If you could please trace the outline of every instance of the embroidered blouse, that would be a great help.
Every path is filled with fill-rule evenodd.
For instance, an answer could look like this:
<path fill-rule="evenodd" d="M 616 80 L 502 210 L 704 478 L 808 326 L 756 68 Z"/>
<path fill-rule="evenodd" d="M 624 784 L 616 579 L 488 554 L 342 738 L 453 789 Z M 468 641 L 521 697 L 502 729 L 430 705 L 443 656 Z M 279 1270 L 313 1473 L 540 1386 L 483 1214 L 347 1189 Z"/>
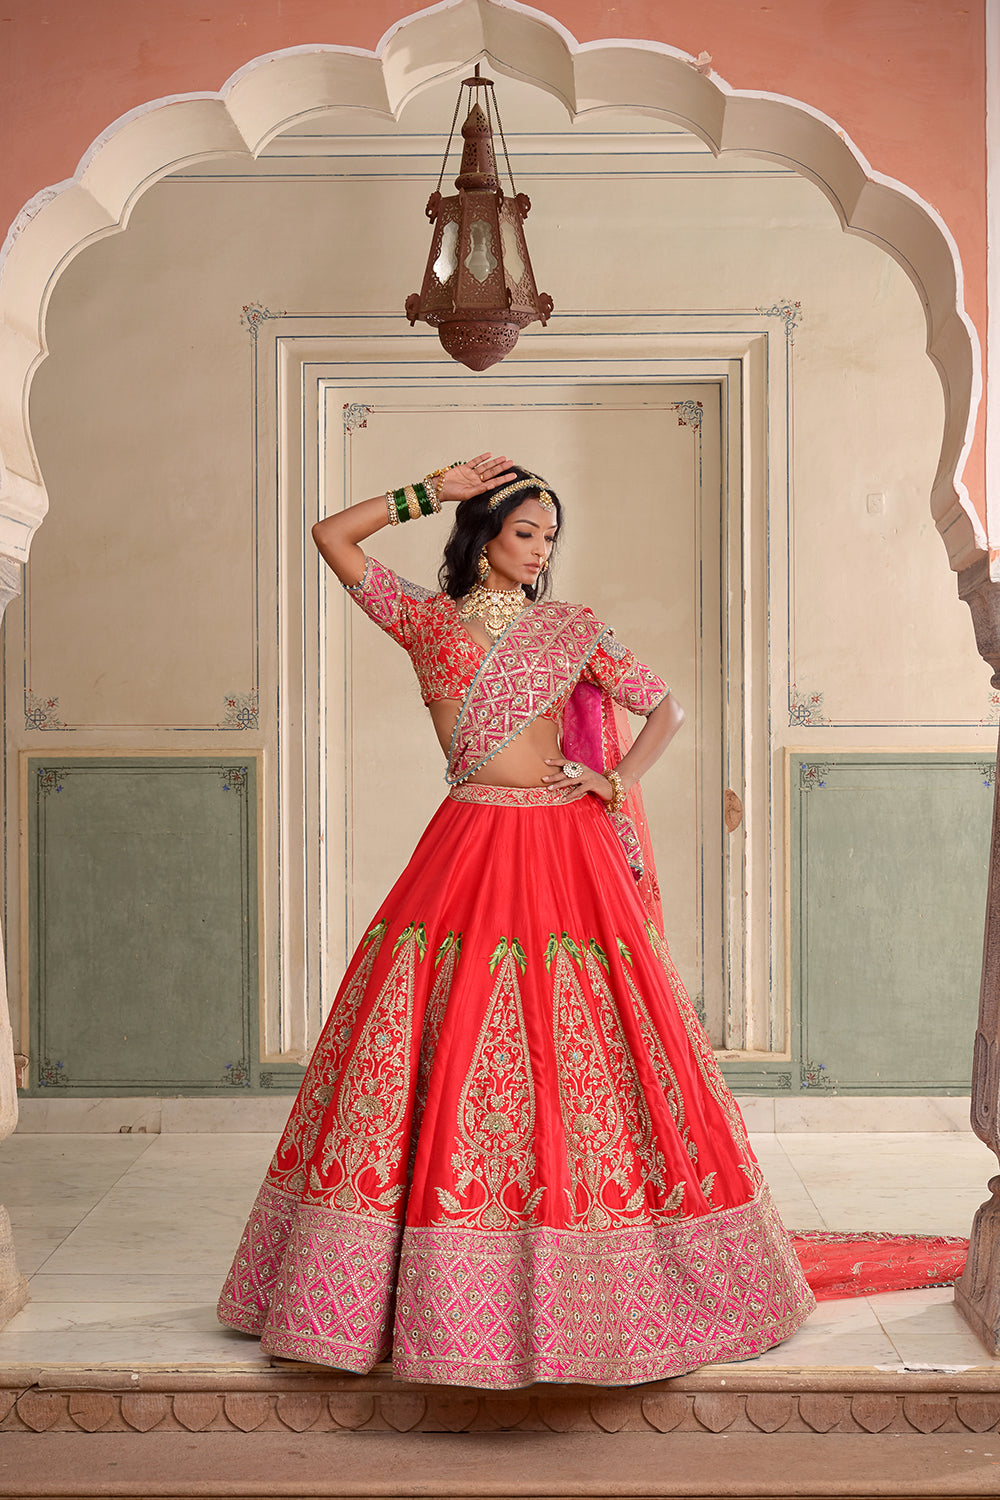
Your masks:
<path fill-rule="evenodd" d="M 425 705 L 441 699 L 463 701 L 489 651 L 471 637 L 458 616 L 456 602 L 442 592 L 432 592 L 397 575 L 374 558 L 368 559 L 363 579 L 346 590 L 368 616 L 409 653 Z M 646 716 L 670 693 L 666 684 L 615 638 L 610 627 L 604 626 L 598 633 L 596 642 L 577 679 L 594 683 L 630 713 Z M 571 681 L 557 700 L 548 704 L 544 717 L 559 719 L 574 685 Z"/>

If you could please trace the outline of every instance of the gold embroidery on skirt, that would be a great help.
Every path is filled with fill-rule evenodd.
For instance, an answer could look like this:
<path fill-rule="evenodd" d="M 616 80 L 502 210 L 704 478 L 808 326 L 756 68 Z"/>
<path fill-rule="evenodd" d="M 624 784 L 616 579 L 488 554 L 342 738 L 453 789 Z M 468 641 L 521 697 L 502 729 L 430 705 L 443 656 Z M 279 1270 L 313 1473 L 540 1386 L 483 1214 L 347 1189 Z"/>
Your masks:
<path fill-rule="evenodd" d="M 646 929 L 648 939 L 667 976 L 671 993 L 705 1085 L 724 1113 L 734 1142 L 744 1158 L 739 1167 L 756 1191 L 764 1180 L 753 1153 L 742 1115 L 721 1073 L 713 1049 L 671 958 L 667 944 L 652 922 L 647 922 Z"/>
<path fill-rule="evenodd" d="M 661 1155 L 653 1146 L 651 1123 L 616 1016 L 596 961 L 565 933 L 558 940 L 552 934 L 545 954 L 553 975 L 553 1025 L 570 1181 L 569 1222 L 579 1230 L 601 1231 L 633 1222 L 638 1215 L 658 1217 L 676 1212 L 681 1205 L 685 1183 L 677 1183 L 663 1203 L 666 1185 Z M 573 964 L 586 968 L 600 1019 L 598 1024 Z M 659 1190 L 660 1205 L 650 1206 L 646 1201 L 646 1181 Z M 607 1197 L 610 1187 L 618 1187 L 619 1203 Z"/>
<path fill-rule="evenodd" d="M 410 1134 L 410 1152 L 408 1177 L 412 1177 L 412 1172 L 423 1114 L 425 1109 L 430 1075 L 461 949 L 462 935 L 449 931 L 436 953 L 434 962 L 437 973 L 425 1013 L 418 1064 L 413 1113 Z"/>
<path fill-rule="evenodd" d="M 359 947 L 364 950 L 364 956 L 342 992 L 308 1068 L 298 1108 L 293 1110 L 272 1162 L 268 1177 L 270 1184 L 287 1192 L 301 1194 L 307 1189 L 306 1167 L 312 1156 L 324 1116 L 335 1092 L 330 1080 L 337 1077 L 353 1035 L 357 1010 L 370 982 L 372 971 L 387 930 L 387 922 L 383 919 L 368 931 Z"/>
<path fill-rule="evenodd" d="M 535 1088 L 518 977 L 527 964 L 521 942 L 503 937 L 489 960 L 491 972 L 496 974 L 494 988 L 482 1022 L 470 1066 L 459 1097 L 458 1130 L 462 1143 L 450 1160 L 455 1173 L 454 1192 L 436 1188 L 443 1215 L 435 1223 L 489 1231 L 522 1227 L 531 1222 L 546 1187 L 531 1188 L 536 1161 L 532 1145 L 535 1120 Z M 472 1189 L 477 1190 L 473 1204 L 462 1203 Z"/>
<path fill-rule="evenodd" d="M 400 1163 L 404 1124 L 410 1101 L 411 1048 L 416 964 L 424 959 L 427 935 L 422 924 L 411 923 L 394 943 L 395 959 L 378 997 L 356 1041 L 338 1091 L 335 1116 L 322 1159 L 324 1173 L 331 1173 L 332 1180 L 325 1183 L 313 1169 L 309 1201 L 324 1203 L 343 1211 L 391 1215 L 405 1192 L 404 1182 L 386 1187 Z M 366 1190 L 361 1183 L 373 1173 L 378 1187 Z"/>

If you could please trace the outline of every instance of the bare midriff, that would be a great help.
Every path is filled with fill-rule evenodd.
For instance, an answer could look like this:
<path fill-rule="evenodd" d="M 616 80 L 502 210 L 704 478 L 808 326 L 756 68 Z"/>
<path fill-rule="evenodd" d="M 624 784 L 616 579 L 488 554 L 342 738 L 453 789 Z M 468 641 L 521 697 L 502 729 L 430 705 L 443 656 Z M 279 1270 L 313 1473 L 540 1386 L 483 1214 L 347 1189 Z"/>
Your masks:
<path fill-rule="evenodd" d="M 528 788 L 542 785 L 544 776 L 558 774 L 558 767 L 546 766 L 546 759 L 561 759 L 557 722 L 540 716 L 526 726 L 510 743 L 477 772 L 467 778 L 471 782 L 489 785 Z M 457 700 L 441 699 L 429 703 L 428 708 L 442 749 L 447 757 L 460 706 Z"/>

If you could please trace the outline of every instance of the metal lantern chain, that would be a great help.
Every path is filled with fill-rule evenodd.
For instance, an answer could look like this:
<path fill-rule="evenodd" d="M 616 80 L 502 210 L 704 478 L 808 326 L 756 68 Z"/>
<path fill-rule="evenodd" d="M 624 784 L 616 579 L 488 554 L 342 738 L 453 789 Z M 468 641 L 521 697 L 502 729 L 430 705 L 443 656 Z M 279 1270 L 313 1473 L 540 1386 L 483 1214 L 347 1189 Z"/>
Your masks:
<path fill-rule="evenodd" d="M 474 77 L 462 80 L 437 186 L 427 202 L 426 213 L 434 228 L 421 291 L 406 298 L 405 310 L 411 326 L 419 319 L 438 329 L 440 341 L 448 354 L 473 370 L 485 370 L 512 351 L 521 329 L 537 319 L 544 327 L 554 308 L 550 295 L 537 292 L 522 226 L 531 206 L 528 196 L 516 190 L 493 81 L 482 77 L 477 63 Z M 459 176 L 454 180 L 458 194 L 442 197 L 441 190 L 465 88 L 469 88 L 469 111 L 462 128 L 463 152 Z M 512 193 L 505 195 L 497 176 L 492 116 L 495 112 Z"/>

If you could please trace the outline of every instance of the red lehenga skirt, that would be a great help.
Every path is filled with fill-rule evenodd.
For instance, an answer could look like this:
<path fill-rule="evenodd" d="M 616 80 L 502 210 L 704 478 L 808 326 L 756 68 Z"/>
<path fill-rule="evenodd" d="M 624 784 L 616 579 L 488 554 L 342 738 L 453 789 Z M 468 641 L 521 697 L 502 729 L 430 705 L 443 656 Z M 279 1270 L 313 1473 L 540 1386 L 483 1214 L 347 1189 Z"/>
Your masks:
<path fill-rule="evenodd" d="M 223 1323 L 259 1335 L 266 1352 L 362 1373 L 390 1355 L 395 1375 L 413 1380 L 509 1389 L 544 1380 L 627 1385 L 676 1375 L 707 1363 L 751 1357 L 789 1336 L 815 1305 L 750 1147 L 742 1119 L 659 933 L 649 920 L 610 822 L 595 798 L 564 805 L 552 792 L 465 785 L 446 798 L 354 954 L 238 1249 L 218 1307 Z"/>

